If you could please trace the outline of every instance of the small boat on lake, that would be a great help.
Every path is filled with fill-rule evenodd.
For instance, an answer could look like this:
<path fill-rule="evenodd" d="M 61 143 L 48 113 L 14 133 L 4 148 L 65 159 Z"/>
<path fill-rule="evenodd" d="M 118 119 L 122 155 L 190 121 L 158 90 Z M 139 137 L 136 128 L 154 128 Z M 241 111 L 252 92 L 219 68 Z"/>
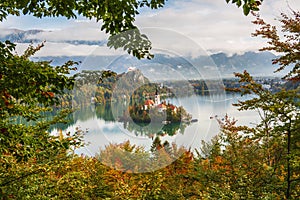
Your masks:
<path fill-rule="evenodd" d="M 191 122 L 193 123 L 198 122 L 198 119 L 192 119 Z"/>

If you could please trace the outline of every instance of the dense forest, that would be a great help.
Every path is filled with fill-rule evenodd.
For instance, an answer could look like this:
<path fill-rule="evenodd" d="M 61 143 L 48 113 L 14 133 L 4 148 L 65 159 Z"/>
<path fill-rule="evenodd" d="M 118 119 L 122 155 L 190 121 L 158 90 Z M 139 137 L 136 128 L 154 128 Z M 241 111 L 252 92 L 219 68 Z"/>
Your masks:
<path fill-rule="evenodd" d="M 49 129 L 52 125 L 65 122 L 72 110 L 62 107 L 53 118 L 49 119 L 44 114 L 60 107 L 66 91 L 72 91 L 77 84 L 86 84 L 78 82 L 74 76 L 68 76 L 78 63 L 70 61 L 62 66 L 51 66 L 49 62 L 35 62 L 29 59 L 44 46 L 30 46 L 21 56 L 15 53 L 16 45 L 8 41 L 0 43 L 0 199 L 7 199 L 300 199 L 300 94 L 299 90 L 300 70 L 300 47 L 299 43 L 300 23 L 300 11 L 291 11 L 289 15 L 282 13 L 278 20 L 281 25 L 280 30 L 267 23 L 257 15 L 254 23 L 260 28 L 254 32 L 253 36 L 268 39 L 268 45 L 261 51 L 274 51 L 281 55 L 272 62 L 279 65 L 278 72 L 288 67 L 290 71 L 282 78 L 286 84 L 278 84 L 276 90 L 270 90 L 260 82 L 255 80 L 247 71 L 235 74 L 240 84 L 234 90 L 242 95 L 254 94 L 254 98 L 236 103 L 239 110 L 255 110 L 260 113 L 261 121 L 253 127 L 236 125 L 237 120 L 229 116 L 222 120 L 218 120 L 221 131 L 209 142 L 200 141 L 203 147 L 194 150 L 182 148 L 156 137 L 151 147 L 151 151 L 145 151 L 144 147 L 132 145 L 129 141 L 118 144 L 111 144 L 92 157 L 75 154 L 75 150 L 85 145 L 82 136 L 84 131 L 79 128 L 73 133 L 65 133 L 61 132 L 57 135 L 50 134 Z M 103 21 L 102 29 L 114 37 L 117 33 L 136 27 L 133 23 L 140 7 L 155 9 L 164 6 L 165 1 L 125 1 L 121 5 L 112 0 L 100 5 L 95 1 L 55 1 L 49 0 L 45 6 L 44 1 L 6 1 L 0 5 L 0 22 L 10 15 L 31 14 L 37 17 L 48 17 L 63 16 L 70 18 L 75 16 L 74 11 L 85 17 Z M 139 58 L 152 58 L 151 43 L 147 37 L 134 28 L 133 37 L 123 42 L 124 37 L 109 39 L 108 46 L 116 48 L 122 48 L 130 54 Z M 257 11 L 262 1 L 227 1 L 242 7 L 244 14 L 248 15 L 250 11 Z M 125 87 L 131 91 L 141 86 L 132 87 L 121 82 L 117 96 L 127 95 L 120 90 Z M 95 90 L 86 89 L 90 91 L 97 91 L 97 84 L 107 84 L 96 78 Z M 114 95 L 108 91 L 101 91 L 106 99 Z M 77 91 L 78 100 L 77 104 L 81 103 L 80 96 L 88 96 Z M 30 123 L 17 123 L 20 117 Z M 118 77 L 115 73 L 109 72 L 109 77 Z M 206 88 L 203 84 L 194 84 L 201 88 Z M 145 79 L 139 83 L 146 83 Z"/>

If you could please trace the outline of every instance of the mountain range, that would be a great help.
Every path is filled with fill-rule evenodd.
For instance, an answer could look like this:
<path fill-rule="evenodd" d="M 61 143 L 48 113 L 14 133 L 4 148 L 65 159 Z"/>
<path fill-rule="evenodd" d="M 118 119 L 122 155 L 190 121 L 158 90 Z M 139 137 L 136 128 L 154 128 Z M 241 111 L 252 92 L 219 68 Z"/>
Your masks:
<path fill-rule="evenodd" d="M 134 67 L 141 70 L 144 75 L 152 81 L 162 80 L 183 79 L 224 78 L 233 77 L 233 72 L 241 72 L 246 70 L 254 76 L 270 76 L 281 75 L 272 73 L 279 67 L 272 65 L 272 59 L 276 58 L 276 56 L 269 52 L 246 52 L 243 54 L 238 54 L 228 55 L 224 53 L 220 53 L 204 56 L 202 55 L 197 57 L 179 56 L 160 54 L 156 54 L 153 60 L 139 60 L 126 54 L 113 56 L 97 56 L 93 55 L 87 56 L 59 56 L 33 57 L 32 60 L 45 60 L 52 61 L 52 65 L 60 65 L 69 60 L 77 61 L 81 61 L 81 63 L 78 67 L 79 70 L 96 70 L 109 69 L 119 73 L 127 72 L 129 68 Z M 16 29 L 8 29 L 0 31 L 0 41 L 10 40 L 10 41 L 18 43 L 34 43 L 43 42 L 38 39 L 34 39 L 34 35 L 44 32 L 43 30 L 30 30 L 24 31 Z M 101 46 L 105 45 L 106 41 L 71 40 L 58 41 L 62 43 L 68 43 L 76 45 L 82 44 L 91 45 L 97 45 Z"/>
<path fill-rule="evenodd" d="M 32 59 L 36 61 L 41 60 L 45 60 L 52 61 L 52 65 L 60 65 L 69 60 L 77 61 L 81 62 L 77 69 L 81 70 L 101 70 L 108 69 L 120 73 L 127 72 L 129 68 L 133 67 L 141 70 L 146 77 L 153 81 L 157 80 L 184 79 L 199 79 L 199 77 L 204 78 L 219 78 L 217 77 L 228 78 L 233 77 L 235 72 L 242 72 L 246 70 L 253 76 L 278 76 L 281 74 L 274 73 L 278 66 L 272 64 L 272 60 L 277 57 L 269 52 L 247 52 L 241 55 L 236 54 L 229 56 L 224 53 L 219 53 L 208 56 L 202 56 L 195 58 L 190 58 L 174 57 L 162 54 L 158 54 L 151 60 L 139 60 L 128 55 L 118 56 L 67 56 L 55 57 L 51 56 L 47 57 L 35 57 Z"/>
<path fill-rule="evenodd" d="M 0 41 L 4 41 L 8 40 L 14 43 L 40 43 L 47 39 L 39 39 L 39 38 L 35 36 L 40 33 L 47 32 L 43 30 L 35 30 L 37 29 L 31 30 L 25 30 L 27 31 L 16 29 L 0 29 Z M 100 40 L 76 40 L 70 39 L 68 40 L 58 40 L 60 41 L 54 40 L 46 40 L 49 42 L 55 42 L 66 43 L 76 45 L 95 45 L 104 46 L 106 43 L 106 41 Z"/>

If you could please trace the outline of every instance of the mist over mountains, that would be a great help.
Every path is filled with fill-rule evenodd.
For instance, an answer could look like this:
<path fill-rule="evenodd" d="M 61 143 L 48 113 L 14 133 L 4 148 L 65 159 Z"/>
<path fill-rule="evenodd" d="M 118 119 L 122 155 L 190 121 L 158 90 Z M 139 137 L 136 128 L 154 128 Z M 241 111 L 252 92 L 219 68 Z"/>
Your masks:
<path fill-rule="evenodd" d="M 153 81 L 158 80 L 187 79 L 223 78 L 233 77 L 233 72 L 240 72 L 247 70 L 252 76 L 280 76 L 280 74 L 275 74 L 273 73 L 278 66 L 272 65 L 272 59 L 276 58 L 276 56 L 269 52 L 246 52 L 243 54 L 238 54 L 228 55 L 224 53 L 218 53 L 208 56 L 188 57 L 184 57 L 162 54 L 156 54 L 153 60 L 139 60 L 126 54 L 122 55 L 104 55 L 76 56 L 54 56 L 34 57 L 31 59 L 35 61 L 42 60 L 52 61 L 51 65 L 60 65 L 70 60 L 76 61 L 81 63 L 78 67 L 78 71 L 85 70 L 98 70 L 109 69 L 119 73 L 127 72 L 129 67 L 133 67 L 141 70 L 144 75 Z M 11 42 L 20 43 L 38 43 L 43 42 L 36 35 L 46 31 L 40 30 L 29 30 L 25 31 L 16 29 L 3 29 L 0 33 L 0 41 L 10 40 Z M 70 39 L 57 41 L 54 42 L 65 43 L 76 45 L 84 44 L 85 45 L 93 45 L 104 46 L 107 42 L 105 41 L 75 40 Z"/>
<path fill-rule="evenodd" d="M 225 75 L 229 75 L 233 72 L 242 72 L 243 70 L 247 70 L 248 72 L 254 76 L 279 76 L 279 74 L 275 74 L 274 72 L 278 67 L 278 65 L 272 65 L 272 60 L 276 58 L 277 56 L 270 52 L 245 52 L 245 53 L 241 55 L 237 54 L 230 56 L 225 55 L 227 54 L 221 53 L 211 55 L 212 58 L 216 65 L 217 65 L 220 72 L 221 73 Z"/>
<path fill-rule="evenodd" d="M 117 73 L 127 72 L 130 67 L 134 67 L 141 70 L 145 76 L 152 80 L 165 80 L 182 78 L 183 79 L 193 79 L 206 78 L 204 74 L 213 73 L 217 76 L 224 78 L 233 77 L 235 72 L 242 72 L 246 70 L 253 76 L 279 76 L 279 73 L 274 73 L 278 66 L 272 64 L 272 59 L 277 58 L 274 54 L 267 52 L 247 52 L 241 55 L 236 54 L 229 56 L 224 53 L 212 54 L 211 56 L 186 59 L 181 57 L 172 57 L 168 55 L 158 54 L 151 60 L 139 60 L 127 55 L 119 56 L 73 56 L 69 57 L 67 56 L 55 57 L 51 56 L 47 57 L 36 57 L 32 60 L 45 60 L 52 61 L 52 65 L 60 65 L 69 60 L 77 61 L 81 62 L 78 68 L 80 70 L 102 70 L 107 69 L 115 71 Z"/>
<path fill-rule="evenodd" d="M 98 40 L 75 40 L 70 38 L 69 40 L 61 40 L 45 39 L 37 37 L 38 34 L 47 32 L 51 32 L 52 31 L 36 30 L 25 30 L 27 31 L 16 29 L 0 29 L 0 41 L 4 41 L 8 40 L 14 43 L 40 43 L 46 40 L 48 42 L 55 42 L 66 43 L 76 45 L 97 45 L 102 46 L 106 45 L 106 41 Z"/>

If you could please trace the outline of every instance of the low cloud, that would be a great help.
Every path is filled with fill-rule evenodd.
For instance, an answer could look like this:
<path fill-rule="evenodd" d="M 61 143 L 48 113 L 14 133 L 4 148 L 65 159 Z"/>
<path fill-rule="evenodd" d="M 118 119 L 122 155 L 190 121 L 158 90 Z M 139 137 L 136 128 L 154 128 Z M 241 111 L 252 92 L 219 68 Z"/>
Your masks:
<path fill-rule="evenodd" d="M 103 55 L 103 56 L 120 55 L 124 53 L 121 51 L 117 51 L 109 48 L 105 46 L 89 45 L 73 45 L 68 43 L 64 43 L 46 42 L 44 47 L 34 55 L 35 57 L 56 56 L 92 56 Z M 18 43 L 17 46 L 16 50 L 19 55 L 23 53 L 25 49 L 27 49 L 30 44 L 22 43 Z"/>
<path fill-rule="evenodd" d="M 87 21 L 85 19 L 84 21 L 80 20 L 81 21 L 75 21 L 73 25 L 69 27 L 63 28 L 62 29 L 49 31 L 41 32 L 37 34 L 28 36 L 27 39 L 37 39 L 49 41 L 55 41 L 57 42 L 67 40 L 75 40 L 92 41 L 107 40 L 108 36 L 107 34 L 100 30 L 100 25 L 96 23 Z"/>

